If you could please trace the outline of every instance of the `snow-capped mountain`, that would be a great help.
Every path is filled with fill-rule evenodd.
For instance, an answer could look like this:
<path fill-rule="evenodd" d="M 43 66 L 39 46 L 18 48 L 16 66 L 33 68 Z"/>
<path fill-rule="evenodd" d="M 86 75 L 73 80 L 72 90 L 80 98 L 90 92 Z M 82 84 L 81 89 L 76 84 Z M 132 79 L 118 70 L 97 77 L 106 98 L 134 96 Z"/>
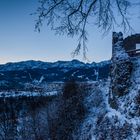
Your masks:
<path fill-rule="evenodd" d="M 11 71 L 18 70 L 33 69 L 42 69 L 57 68 L 55 67 L 60 68 L 80 68 L 87 67 L 85 68 L 98 67 L 102 67 L 106 65 L 110 64 L 110 61 L 103 61 L 99 63 L 94 63 L 96 62 L 90 63 L 85 63 L 75 59 L 71 61 L 64 61 L 50 62 L 36 61 L 32 60 L 19 62 L 11 63 L 12 62 L 8 63 L 5 64 L 1 65 L 0 66 L 0 71 Z"/>
<path fill-rule="evenodd" d="M 36 61 L 30 60 L 32 61 L 26 61 L 14 63 L 8 63 L 4 65 L 0 65 L 0 89 L 8 89 L 16 86 L 16 90 L 17 89 L 26 83 L 37 83 L 39 84 L 45 82 L 63 82 L 69 80 L 70 78 L 74 78 L 76 80 L 81 82 L 84 81 L 95 81 L 100 79 L 104 79 L 108 77 L 109 73 L 109 71 L 110 61 L 105 61 L 98 63 L 92 62 L 94 63 L 84 63 L 77 60 L 67 61 L 59 61 L 52 63 L 48 62 Z"/>

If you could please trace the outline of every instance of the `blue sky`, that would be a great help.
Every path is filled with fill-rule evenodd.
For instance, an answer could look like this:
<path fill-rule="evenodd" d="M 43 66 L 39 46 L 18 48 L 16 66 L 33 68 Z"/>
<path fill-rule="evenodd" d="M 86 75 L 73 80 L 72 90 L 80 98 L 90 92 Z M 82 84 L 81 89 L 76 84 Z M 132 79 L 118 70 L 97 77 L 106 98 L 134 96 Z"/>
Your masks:
<path fill-rule="evenodd" d="M 65 60 L 69 60 L 74 59 L 71 57 L 71 53 L 75 48 L 77 43 L 77 39 L 75 38 L 67 38 L 67 36 L 56 36 L 53 31 L 51 31 L 44 25 L 40 33 L 34 31 L 35 17 L 31 16 L 30 13 L 33 13 L 36 9 L 38 5 L 37 0 L 0 0 L 0 63 L 12 62 L 28 60 L 35 60 L 50 61 Z M 88 47 L 88 57 L 91 62 L 94 61 L 98 62 L 101 61 L 106 60 L 111 58 L 111 46 L 112 44 L 111 31 L 107 36 L 103 37 L 101 32 L 95 27 L 91 28 L 90 26 L 89 30 Z M 140 22 L 134 18 L 132 21 L 132 25 L 134 28 L 136 32 L 140 32 Z M 78 59 L 82 60 L 82 55 L 79 56 L 75 58 Z M 120 29 L 116 29 L 116 31 L 122 30 Z"/>

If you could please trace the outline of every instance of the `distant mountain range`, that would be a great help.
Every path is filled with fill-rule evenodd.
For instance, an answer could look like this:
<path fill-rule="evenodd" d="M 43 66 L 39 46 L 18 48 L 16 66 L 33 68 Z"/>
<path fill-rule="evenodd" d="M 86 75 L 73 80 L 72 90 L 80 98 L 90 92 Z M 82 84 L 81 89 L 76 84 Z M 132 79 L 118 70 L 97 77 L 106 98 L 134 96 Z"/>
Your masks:
<path fill-rule="evenodd" d="M 78 81 L 95 81 L 99 79 L 104 79 L 108 77 L 109 73 L 110 61 L 105 61 L 98 63 L 92 62 L 94 63 L 84 63 L 77 60 L 67 61 L 58 61 L 53 63 L 49 62 L 36 61 L 30 60 L 31 61 L 26 61 L 13 63 L 9 63 L 2 65 L 0 65 L 0 88 L 1 90 L 5 89 L 18 88 L 26 83 L 36 83 L 38 84 L 46 82 L 62 82 L 67 81 L 71 78 L 73 78 Z"/>

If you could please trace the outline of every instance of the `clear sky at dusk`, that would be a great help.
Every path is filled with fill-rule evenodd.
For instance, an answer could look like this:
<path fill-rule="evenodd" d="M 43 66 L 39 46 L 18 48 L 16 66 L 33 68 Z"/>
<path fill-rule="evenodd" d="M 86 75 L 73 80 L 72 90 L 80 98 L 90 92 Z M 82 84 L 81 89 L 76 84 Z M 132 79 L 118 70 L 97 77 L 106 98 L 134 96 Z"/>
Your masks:
<path fill-rule="evenodd" d="M 44 25 L 40 33 L 34 31 L 35 17 L 29 14 L 35 12 L 36 8 L 37 8 L 38 4 L 37 0 L 0 0 L 0 63 L 12 62 L 28 60 L 38 60 L 47 61 L 68 60 L 72 60 L 71 53 L 75 48 L 77 43 L 77 39 L 67 38 L 67 36 L 56 36 L 53 31 L 51 31 Z M 96 27 L 92 28 L 90 26 L 89 33 L 89 37 L 87 47 L 88 45 L 88 57 L 91 62 L 94 61 L 98 62 L 103 60 L 107 60 L 111 58 L 111 39 L 112 41 L 111 35 L 111 31 L 107 36 L 103 37 L 102 34 Z M 140 21 L 134 18 L 132 21 L 132 25 L 136 32 L 140 32 Z M 78 59 L 82 60 L 82 55 L 79 56 L 75 58 Z M 119 32 L 120 29 L 115 30 Z"/>

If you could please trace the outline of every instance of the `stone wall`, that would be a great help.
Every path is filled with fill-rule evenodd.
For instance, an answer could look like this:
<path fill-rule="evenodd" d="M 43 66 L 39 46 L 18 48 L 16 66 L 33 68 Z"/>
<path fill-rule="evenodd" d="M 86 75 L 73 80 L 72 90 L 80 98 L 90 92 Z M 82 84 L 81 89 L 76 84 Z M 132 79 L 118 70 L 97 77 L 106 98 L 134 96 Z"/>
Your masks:
<path fill-rule="evenodd" d="M 140 34 L 137 34 L 129 36 L 128 37 L 124 39 L 124 47 L 126 51 L 128 51 L 136 49 L 136 44 L 139 44 L 140 42 Z"/>

